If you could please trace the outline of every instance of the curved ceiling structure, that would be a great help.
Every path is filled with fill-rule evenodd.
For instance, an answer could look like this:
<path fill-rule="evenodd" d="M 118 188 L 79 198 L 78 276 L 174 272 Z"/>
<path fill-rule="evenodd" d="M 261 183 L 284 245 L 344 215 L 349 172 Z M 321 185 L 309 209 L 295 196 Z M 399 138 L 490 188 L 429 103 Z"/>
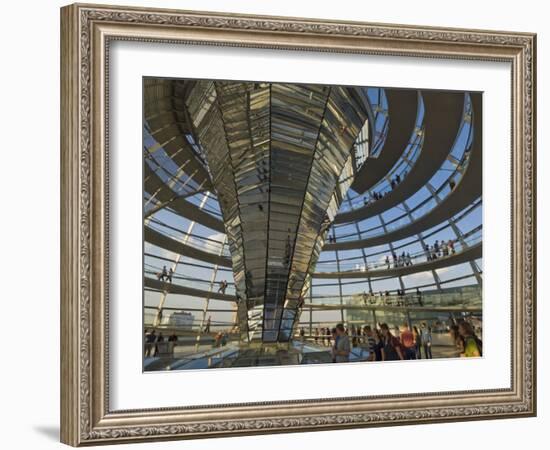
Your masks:
<path fill-rule="evenodd" d="M 389 232 L 386 232 L 372 238 L 332 243 L 327 243 L 324 249 L 329 250 L 360 248 L 379 245 L 389 241 L 398 241 L 409 236 L 434 227 L 448 218 L 460 213 L 482 195 L 482 167 L 481 100 L 479 96 L 473 96 L 472 103 L 475 110 L 480 112 L 474 116 L 473 131 L 473 138 L 471 147 L 467 153 L 467 160 L 461 169 L 463 173 L 453 189 L 426 214 L 406 225 Z M 407 183 L 405 179 L 400 185 L 401 193 L 401 198 L 409 198 L 422 186 L 417 183 Z M 388 195 L 374 205 L 383 204 L 386 198 L 392 199 L 393 195 Z M 422 157 L 417 164 L 423 164 Z M 346 220 L 350 215 L 346 213 Z"/>
<path fill-rule="evenodd" d="M 358 172 L 352 185 L 352 189 L 361 194 L 370 189 L 387 174 L 400 158 L 409 141 L 410 135 L 414 132 L 417 117 L 418 107 L 417 100 L 418 94 L 415 90 L 395 89 L 386 89 L 385 92 L 388 104 L 388 114 L 391 118 L 389 125 L 388 133 L 385 140 L 383 150 L 380 154 L 372 158 L 367 158 L 364 164 Z M 391 113 L 395 111 L 395 115 Z"/>
<path fill-rule="evenodd" d="M 460 123 L 462 119 L 464 104 L 464 94 L 452 92 L 443 93 L 430 91 L 423 91 L 422 95 L 425 107 L 424 130 L 425 137 L 420 156 L 406 177 L 392 190 L 386 196 L 375 202 L 349 212 L 344 212 L 338 215 L 335 220 L 336 223 L 349 222 L 378 214 L 398 204 L 409 197 L 428 182 L 433 175 L 446 159 L 455 140 Z"/>

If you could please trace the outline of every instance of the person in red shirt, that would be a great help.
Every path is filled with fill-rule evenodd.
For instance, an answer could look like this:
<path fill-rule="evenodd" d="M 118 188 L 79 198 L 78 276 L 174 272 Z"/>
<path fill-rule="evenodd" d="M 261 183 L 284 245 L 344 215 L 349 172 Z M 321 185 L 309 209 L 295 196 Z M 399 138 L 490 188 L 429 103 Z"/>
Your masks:
<path fill-rule="evenodd" d="M 404 359 L 409 360 L 416 359 L 416 341 L 413 332 L 409 328 L 407 324 L 403 324 L 402 331 L 400 337 L 401 343 L 403 347 L 404 351 Z"/>

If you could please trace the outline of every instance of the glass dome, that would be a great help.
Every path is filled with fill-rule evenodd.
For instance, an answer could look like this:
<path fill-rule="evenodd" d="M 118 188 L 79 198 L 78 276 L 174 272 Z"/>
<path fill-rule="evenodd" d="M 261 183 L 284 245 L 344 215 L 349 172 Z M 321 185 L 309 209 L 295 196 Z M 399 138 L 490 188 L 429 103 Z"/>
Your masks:
<path fill-rule="evenodd" d="M 482 297 L 481 95 L 477 93 L 374 88 L 277 85 L 270 83 L 213 83 L 206 88 L 201 80 L 150 79 L 144 79 L 144 329 L 175 336 L 181 348 L 177 358 L 159 365 L 151 357 L 147 370 L 255 365 L 241 356 L 244 344 L 286 341 L 295 348 L 300 342 L 303 349 L 281 364 L 327 362 L 316 348 L 327 346 L 327 331 L 343 323 L 349 336 L 360 344 L 365 324 L 375 329 L 385 322 L 392 329 L 429 326 L 433 333 L 444 333 L 464 319 L 480 333 Z M 226 138 L 228 151 L 245 161 L 251 144 L 243 141 L 240 123 L 269 169 L 251 184 L 236 164 L 215 166 L 221 132 Z M 332 191 L 321 192 L 322 180 L 312 185 L 312 166 L 323 164 L 319 156 L 340 145 L 351 155 L 340 162 Z M 281 181 L 282 164 L 274 149 L 302 145 L 310 138 L 315 142 L 326 140 L 326 148 L 283 168 L 288 177 Z M 277 195 L 299 188 L 300 161 L 308 161 L 308 182 L 293 217 L 286 210 L 277 215 Z M 264 288 L 277 273 L 273 258 L 280 247 L 279 265 L 289 274 L 283 280 Z M 301 256 L 308 264 L 300 266 L 298 246 L 307 247 L 306 234 L 319 248 Z M 435 357 L 453 356 L 456 349 L 447 343 L 439 345 Z M 246 195 L 252 188 L 265 195 L 250 207 Z M 232 187 L 238 208 L 229 205 L 227 185 L 237 179 Z M 270 321 L 267 304 L 278 296 Z M 325 170 L 336 170 L 334 151 Z M 253 263 L 254 256 L 265 247 L 267 256 Z M 294 216 L 292 226 L 279 237 L 274 231 L 286 228 Z M 295 296 L 290 295 L 290 283 L 299 282 Z M 320 131 L 311 138 L 307 132 L 317 126 Z M 255 288 L 261 295 L 261 302 L 251 293 Z M 270 293 L 284 283 L 283 292 Z M 299 111 L 286 120 L 287 111 Z M 214 120 L 219 120 L 219 131 L 214 130 Z"/>

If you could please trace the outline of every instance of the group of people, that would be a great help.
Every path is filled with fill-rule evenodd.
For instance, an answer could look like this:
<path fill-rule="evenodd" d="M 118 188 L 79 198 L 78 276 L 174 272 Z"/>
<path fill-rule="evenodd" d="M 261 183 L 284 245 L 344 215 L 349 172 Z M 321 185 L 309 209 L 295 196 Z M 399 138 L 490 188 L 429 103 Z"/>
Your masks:
<path fill-rule="evenodd" d="M 158 356 L 160 352 L 158 343 L 159 344 L 165 343 L 165 338 L 161 331 L 157 336 L 155 329 L 150 331 L 145 329 L 145 344 L 144 353 L 145 357 Z M 174 343 L 178 341 L 178 336 L 174 333 L 168 337 L 167 342 Z"/>
<path fill-rule="evenodd" d="M 385 197 L 389 191 L 387 191 L 380 193 L 376 191 L 369 192 L 370 198 L 366 196 L 363 198 L 363 202 L 364 206 L 367 206 Z"/>
<path fill-rule="evenodd" d="M 367 206 L 372 203 L 383 198 L 390 192 L 396 188 L 400 183 L 402 179 L 406 177 L 407 173 L 408 172 L 404 172 L 403 177 L 398 174 L 391 178 L 390 183 L 391 190 L 382 192 L 373 191 L 369 192 L 369 196 L 363 196 L 363 202 L 364 206 Z"/>
<path fill-rule="evenodd" d="M 410 327 L 406 322 L 401 328 L 396 326 L 392 331 L 387 323 L 382 323 L 373 328 L 369 325 L 361 326 L 352 325 L 349 329 L 342 324 L 338 324 L 335 328 L 324 327 L 314 329 L 314 343 L 330 347 L 333 362 L 344 362 L 349 361 L 349 356 L 352 348 L 361 347 L 362 351 L 368 351 L 368 361 L 414 360 L 419 359 L 433 359 L 432 348 L 433 341 L 432 328 L 424 321 L 419 327 L 415 326 Z M 457 350 L 457 354 L 463 357 L 482 357 L 482 343 L 475 333 L 474 328 L 469 322 L 464 320 L 450 326 L 450 333 Z M 299 334 L 303 337 L 305 333 L 302 329 Z"/>
<path fill-rule="evenodd" d="M 443 241 L 436 240 L 433 245 L 425 244 L 424 249 L 428 261 L 436 260 L 436 259 L 452 255 L 456 253 L 454 240 L 450 239 L 447 241 L 443 240 Z M 414 255 L 412 258 L 409 252 L 403 252 L 398 256 L 394 251 L 391 255 L 386 255 L 384 262 L 386 269 L 411 266 L 413 265 Z"/>
<path fill-rule="evenodd" d="M 414 293 L 405 293 L 405 290 L 401 289 L 397 289 L 394 294 L 387 290 L 384 292 L 381 291 L 375 295 L 371 289 L 367 294 L 366 290 L 362 295 L 363 303 L 366 305 L 373 305 L 379 303 L 385 305 L 391 305 L 395 302 L 395 306 L 408 306 L 412 304 L 418 304 L 418 306 L 424 306 L 422 299 L 422 293 L 418 287 Z"/>
<path fill-rule="evenodd" d="M 421 358 L 421 349 L 423 349 L 425 358 L 432 359 L 431 349 L 432 339 L 431 328 L 427 327 L 425 323 L 422 324 L 422 332 L 416 326 L 411 332 L 406 324 L 397 336 L 392 334 L 388 325 L 384 322 L 374 329 L 369 325 L 360 328 L 353 325 L 350 330 L 341 323 L 331 329 L 327 327 L 315 330 L 314 341 L 330 347 L 333 362 L 348 362 L 352 347 L 361 347 L 368 352 L 368 361 L 408 360 Z"/>
<path fill-rule="evenodd" d="M 386 323 L 379 324 L 379 328 L 372 330 L 367 326 L 367 334 L 369 338 L 370 359 L 374 361 L 405 360 L 409 360 L 422 359 L 422 354 L 425 359 L 433 359 L 432 346 L 433 340 L 431 327 L 423 322 L 420 327 L 414 326 L 410 329 L 408 324 L 404 324 L 400 329 L 396 327 L 394 335 Z"/>
<path fill-rule="evenodd" d="M 166 281 L 170 283 L 172 283 L 174 272 L 172 268 L 168 269 L 164 265 L 162 271 L 156 274 L 158 280 L 161 281 Z M 228 284 L 227 280 L 222 280 L 219 284 L 218 293 L 225 294 L 228 286 Z"/>
<path fill-rule="evenodd" d="M 160 281 L 167 281 L 172 284 L 172 279 L 174 272 L 172 268 L 171 267 L 168 271 L 166 267 L 167 266 L 163 266 L 162 272 L 158 273 L 157 274 L 157 279 Z"/>
<path fill-rule="evenodd" d="M 390 269 L 392 262 L 394 268 L 410 266 L 414 265 L 413 264 L 413 260 L 409 252 L 402 252 L 402 254 L 398 256 L 395 252 L 392 252 L 392 259 L 390 263 L 390 257 L 386 254 L 385 261 L 386 269 Z"/>
<path fill-rule="evenodd" d="M 215 336 L 214 348 L 215 347 L 221 347 L 226 346 L 226 345 L 228 341 L 228 334 L 225 332 L 219 331 Z"/>
<path fill-rule="evenodd" d="M 443 240 L 443 241 L 436 240 L 434 244 L 431 246 L 427 244 L 425 245 L 424 249 L 427 256 L 427 260 L 430 261 L 435 260 L 441 257 L 445 257 L 456 253 L 454 240 L 450 239 L 447 241 Z"/>
<path fill-rule="evenodd" d="M 317 343 L 328 346 L 331 346 L 331 342 L 333 337 L 333 333 L 329 327 L 324 327 L 322 328 L 316 328 L 314 334 L 314 342 Z M 301 336 L 305 336 L 305 331 L 302 327 L 301 331 Z"/>

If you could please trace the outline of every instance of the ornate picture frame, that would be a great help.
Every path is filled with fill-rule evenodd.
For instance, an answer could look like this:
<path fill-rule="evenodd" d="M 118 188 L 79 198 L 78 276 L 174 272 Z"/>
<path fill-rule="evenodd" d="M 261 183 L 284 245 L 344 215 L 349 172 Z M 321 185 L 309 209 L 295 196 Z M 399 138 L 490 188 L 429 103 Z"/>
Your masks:
<path fill-rule="evenodd" d="M 424 27 L 216 13 L 75 4 L 61 9 L 61 441 L 74 446 L 170 439 L 185 439 L 252 434 L 307 431 L 361 427 L 534 416 L 536 412 L 536 121 L 536 34 Z M 245 404 L 115 411 L 109 407 L 108 260 L 109 255 L 108 228 L 108 87 L 109 45 L 116 40 L 189 44 L 434 58 L 509 62 L 512 68 L 512 186 L 512 324 L 511 385 L 509 389 L 307 400 Z"/>

